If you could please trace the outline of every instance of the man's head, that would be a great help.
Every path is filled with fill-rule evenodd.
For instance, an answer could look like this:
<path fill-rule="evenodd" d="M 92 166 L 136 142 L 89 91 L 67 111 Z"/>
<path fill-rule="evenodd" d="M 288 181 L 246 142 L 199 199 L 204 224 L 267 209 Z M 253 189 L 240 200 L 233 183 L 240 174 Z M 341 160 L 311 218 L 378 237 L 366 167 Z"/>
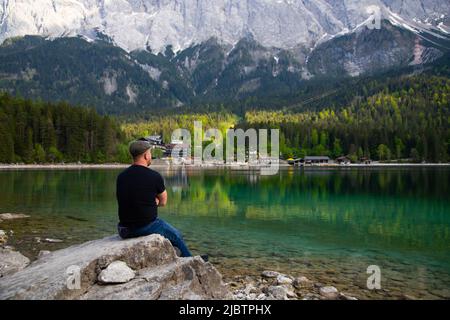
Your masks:
<path fill-rule="evenodd" d="M 140 139 L 132 142 L 129 147 L 129 151 L 132 157 L 135 164 L 150 166 L 152 159 L 151 151 L 152 145 L 144 138 Z"/>

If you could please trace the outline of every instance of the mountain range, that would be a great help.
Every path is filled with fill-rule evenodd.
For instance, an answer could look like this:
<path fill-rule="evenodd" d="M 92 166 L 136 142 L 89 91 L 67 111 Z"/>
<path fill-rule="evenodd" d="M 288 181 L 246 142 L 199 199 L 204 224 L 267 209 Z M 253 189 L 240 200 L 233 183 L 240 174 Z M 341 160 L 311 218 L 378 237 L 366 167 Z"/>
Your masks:
<path fill-rule="evenodd" d="M 38 5 L 34 0 L 0 0 L 0 89 L 27 97 L 48 100 L 67 100 L 74 104 L 90 105 L 105 113 L 133 113 L 152 110 L 182 109 L 192 106 L 209 104 L 216 105 L 222 104 L 255 108 L 294 104 L 335 91 L 343 83 L 350 83 L 356 78 L 364 78 L 401 70 L 416 73 L 425 70 L 434 64 L 446 61 L 450 48 L 450 2 L 440 0 L 342 0 L 219 0 L 213 1 L 195 0 L 41 0 Z"/>

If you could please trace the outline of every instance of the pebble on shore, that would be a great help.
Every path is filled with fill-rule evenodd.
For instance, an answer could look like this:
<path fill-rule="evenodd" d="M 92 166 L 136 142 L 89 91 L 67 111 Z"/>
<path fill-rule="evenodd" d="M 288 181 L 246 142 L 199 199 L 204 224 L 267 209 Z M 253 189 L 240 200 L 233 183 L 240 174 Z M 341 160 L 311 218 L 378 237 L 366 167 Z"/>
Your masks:
<path fill-rule="evenodd" d="M 8 237 L 5 231 L 1 230 L 0 231 L 0 246 L 4 245 L 4 243 L 5 245 L 8 239 Z"/>
<path fill-rule="evenodd" d="M 326 287 L 321 287 L 319 290 L 320 295 L 328 299 L 334 299 L 338 298 L 339 294 L 339 292 L 335 287 L 331 286 L 324 286 Z"/>

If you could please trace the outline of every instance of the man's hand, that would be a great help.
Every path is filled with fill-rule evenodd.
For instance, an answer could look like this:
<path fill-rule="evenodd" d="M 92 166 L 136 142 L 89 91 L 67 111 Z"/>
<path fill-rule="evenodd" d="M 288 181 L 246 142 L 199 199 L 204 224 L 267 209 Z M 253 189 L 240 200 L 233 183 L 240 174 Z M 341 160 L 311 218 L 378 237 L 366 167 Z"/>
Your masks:
<path fill-rule="evenodd" d="M 156 196 L 155 200 L 156 206 L 159 206 L 160 201 Z"/>

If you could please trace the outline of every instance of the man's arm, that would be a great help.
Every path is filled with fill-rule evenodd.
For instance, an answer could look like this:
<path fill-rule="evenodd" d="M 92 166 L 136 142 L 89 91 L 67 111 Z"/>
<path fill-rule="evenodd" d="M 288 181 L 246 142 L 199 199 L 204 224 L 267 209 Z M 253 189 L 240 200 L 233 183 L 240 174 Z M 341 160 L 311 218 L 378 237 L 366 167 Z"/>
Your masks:
<path fill-rule="evenodd" d="M 167 192 L 166 190 L 156 196 L 156 202 L 157 206 L 162 207 L 164 207 L 167 203 Z"/>

